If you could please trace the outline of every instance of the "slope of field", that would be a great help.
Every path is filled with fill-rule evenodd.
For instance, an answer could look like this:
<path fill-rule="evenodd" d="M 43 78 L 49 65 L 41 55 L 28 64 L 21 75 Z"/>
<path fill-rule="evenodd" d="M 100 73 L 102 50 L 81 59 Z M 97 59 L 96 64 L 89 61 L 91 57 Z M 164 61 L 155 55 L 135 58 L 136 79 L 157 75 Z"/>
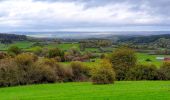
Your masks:
<path fill-rule="evenodd" d="M 0 88 L 0 99 L 3 100 L 170 100 L 170 81 L 121 81 L 119 82 L 114 83 L 116 84 L 104 85 L 93 85 L 90 83 L 85 82 L 75 83 L 70 83 L 52 84 L 34 85 L 5 88 Z"/>

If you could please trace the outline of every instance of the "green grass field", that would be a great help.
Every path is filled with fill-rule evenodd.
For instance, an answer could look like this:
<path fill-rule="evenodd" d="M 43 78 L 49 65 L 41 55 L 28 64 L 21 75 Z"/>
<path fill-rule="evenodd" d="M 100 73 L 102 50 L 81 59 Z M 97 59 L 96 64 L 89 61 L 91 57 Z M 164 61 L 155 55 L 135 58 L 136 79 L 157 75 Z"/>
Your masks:
<path fill-rule="evenodd" d="M 170 100 L 170 81 L 119 81 L 114 84 L 106 85 L 92 85 L 91 83 L 85 82 L 70 83 L 50 84 L 35 85 L 25 86 L 14 87 L 4 88 L 0 88 L 0 100 Z"/>
<path fill-rule="evenodd" d="M 64 43 L 62 44 L 50 44 L 45 47 L 49 48 L 53 48 L 57 47 L 63 50 L 69 50 L 71 48 L 75 48 L 79 49 L 79 44 L 77 43 Z"/>
<path fill-rule="evenodd" d="M 33 45 L 34 42 L 25 41 L 21 41 L 19 42 L 15 42 L 11 44 L 8 45 L 0 44 L 0 50 L 7 50 L 10 46 L 14 45 L 17 46 L 22 49 L 26 49 Z"/>
<path fill-rule="evenodd" d="M 95 52 L 99 52 L 99 49 L 97 48 L 86 48 L 85 51 Z"/>
<path fill-rule="evenodd" d="M 18 48 L 30 50 L 34 49 L 34 47 L 30 47 L 34 44 L 34 42 L 24 41 L 18 41 L 20 42 L 15 42 L 11 44 L 8 45 L 0 44 L 0 50 L 7 50 L 10 46 L 14 45 L 20 47 Z M 63 50 L 67 50 L 71 48 L 75 48 L 79 49 L 79 44 L 77 43 L 65 43 L 61 44 L 49 44 L 46 46 L 45 47 L 49 48 L 53 48 L 57 47 Z"/>
<path fill-rule="evenodd" d="M 137 53 L 138 62 L 142 64 L 153 64 L 157 66 L 158 67 L 160 67 L 163 63 L 163 61 L 157 60 L 156 57 L 169 57 L 170 55 L 151 55 L 143 53 Z M 152 61 L 148 62 L 146 61 L 146 59 L 150 59 Z"/>

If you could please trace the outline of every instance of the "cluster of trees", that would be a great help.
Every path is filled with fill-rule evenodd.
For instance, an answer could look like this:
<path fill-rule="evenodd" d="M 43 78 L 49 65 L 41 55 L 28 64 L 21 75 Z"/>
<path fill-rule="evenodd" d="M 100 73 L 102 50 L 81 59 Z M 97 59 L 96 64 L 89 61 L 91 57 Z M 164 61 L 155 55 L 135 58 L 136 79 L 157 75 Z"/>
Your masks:
<path fill-rule="evenodd" d="M 164 34 L 166 35 L 159 35 L 143 36 L 135 36 L 121 38 L 120 39 L 117 43 L 120 45 L 124 45 L 123 46 L 125 45 L 131 48 L 135 49 L 139 51 L 145 52 L 153 54 L 170 54 L 170 35 L 168 34 Z M 146 50 L 152 50 L 151 52 Z"/>
<path fill-rule="evenodd" d="M 80 50 L 79 50 L 75 48 L 72 48 L 68 50 L 65 54 L 65 60 L 68 61 L 76 61 L 89 62 L 91 58 L 92 59 L 98 57 L 98 55 L 94 54 L 95 53 L 87 52 L 81 53 Z"/>
<path fill-rule="evenodd" d="M 124 46 L 135 49 L 136 51 L 141 52 L 145 52 L 146 53 L 159 55 L 162 54 L 163 55 L 170 54 L 170 39 L 162 38 L 159 39 L 153 42 L 149 43 L 138 44 L 134 43 L 121 43 L 118 45 L 123 46 Z"/>
<path fill-rule="evenodd" d="M 80 44 L 80 49 L 83 50 L 86 48 L 95 48 L 104 47 L 108 47 L 112 45 L 112 41 L 103 39 L 98 39 L 100 40 L 96 39 L 92 39 L 94 40 L 86 40 L 79 42 Z"/>
<path fill-rule="evenodd" d="M 152 44 L 156 46 L 155 47 L 163 48 L 167 48 L 170 49 L 170 39 L 162 38 L 159 39 Z"/>
<path fill-rule="evenodd" d="M 90 52 L 81 53 L 77 48 L 70 48 L 69 50 L 65 51 L 61 50 L 57 48 L 54 48 L 47 50 L 46 55 L 46 57 L 51 58 L 53 58 L 60 62 L 60 61 L 63 62 L 78 61 L 80 61 L 85 62 L 90 61 L 91 58 L 95 58 L 96 56 L 97 55 L 93 54 Z"/>
<path fill-rule="evenodd" d="M 110 60 L 113 65 L 114 70 L 115 68 L 116 74 L 116 79 L 119 80 L 124 80 L 127 72 L 128 72 L 130 68 L 135 66 L 137 61 L 137 59 L 134 51 L 128 48 L 119 48 L 115 50 L 111 55 Z"/>
<path fill-rule="evenodd" d="M 93 69 L 93 73 L 96 72 L 94 73 L 96 74 L 92 74 L 92 69 L 84 65 L 80 62 L 76 61 L 77 62 L 71 62 L 68 66 L 64 66 L 57 62 L 53 59 L 47 58 L 37 58 L 39 57 L 35 55 L 30 53 L 23 53 L 19 54 L 14 57 L 7 57 L 0 60 L 0 85 L 1 87 L 8 86 L 22 85 L 33 84 L 45 83 L 64 82 L 69 82 L 84 81 L 88 81 L 93 80 L 91 81 L 95 84 L 102 84 L 113 83 L 115 78 L 114 79 L 115 76 L 114 71 L 110 71 L 112 70 L 111 65 L 107 62 L 102 64 L 102 67 L 99 69 Z"/>
<path fill-rule="evenodd" d="M 149 44 L 141 44 L 127 43 L 122 43 L 119 45 L 124 46 L 135 49 L 140 50 L 153 50 L 157 49 L 156 46 L 155 47 L 152 43 L 151 45 Z"/>
<path fill-rule="evenodd" d="M 18 55 L 14 58 L 10 58 L 1 60 L 0 69 L 0 86 L 5 86 L 24 85 L 28 84 L 47 83 L 61 82 L 70 81 L 81 81 L 83 80 L 86 75 L 80 70 L 87 71 L 81 67 L 83 66 L 78 66 L 80 67 L 79 71 L 74 71 L 78 69 L 75 69 L 71 68 L 77 65 L 70 65 L 70 67 L 64 67 L 59 64 L 55 61 L 51 59 L 36 59 L 38 58 L 34 55 L 30 54 L 23 53 L 25 54 L 20 54 Z M 80 74 L 84 75 L 83 77 L 78 75 Z M 79 76 L 76 76 L 77 75 Z"/>
<path fill-rule="evenodd" d="M 80 52 L 80 50 L 76 48 L 70 48 L 69 50 L 65 51 L 58 48 L 50 48 L 52 49 L 45 48 L 38 46 L 34 47 L 31 51 L 28 51 L 40 57 L 43 57 L 52 58 L 59 62 L 65 62 L 76 61 L 80 61 L 85 62 L 90 61 L 91 58 L 95 58 L 99 56 L 90 52 L 83 52 L 85 53 Z M 22 49 L 16 46 L 11 46 L 8 50 L 8 54 L 12 56 L 18 55 L 19 54 L 23 52 Z"/>
<path fill-rule="evenodd" d="M 164 63 L 159 69 L 154 65 L 138 65 L 135 67 L 130 69 L 126 76 L 126 80 L 170 80 L 170 63 L 168 62 L 164 62 Z"/>
<path fill-rule="evenodd" d="M 113 52 L 110 56 L 111 57 L 106 57 L 111 60 L 109 61 L 111 62 L 116 73 L 116 79 L 119 80 L 170 80 L 170 62 L 164 62 L 164 64 L 159 68 L 158 68 L 154 65 L 142 65 L 137 63 L 137 59 L 135 53 L 132 49 L 126 48 L 119 48 Z"/>

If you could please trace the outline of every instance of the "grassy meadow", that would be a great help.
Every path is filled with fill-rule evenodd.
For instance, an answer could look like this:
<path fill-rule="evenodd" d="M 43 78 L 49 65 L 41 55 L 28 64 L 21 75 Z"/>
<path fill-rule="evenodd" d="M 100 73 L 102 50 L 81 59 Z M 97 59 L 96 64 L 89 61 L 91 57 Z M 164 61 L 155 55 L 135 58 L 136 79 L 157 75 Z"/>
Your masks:
<path fill-rule="evenodd" d="M 1 100 L 69 100 L 95 100 L 93 99 L 100 100 L 170 100 L 170 81 L 118 81 L 114 84 L 106 85 L 92 85 L 91 83 L 85 82 L 64 83 L 50 84 L 32 85 L 15 87 L 3 88 L 0 89 L 0 94 Z"/>
<path fill-rule="evenodd" d="M 8 49 L 10 46 L 14 45 L 18 47 L 23 49 L 27 49 L 31 47 L 34 43 L 35 42 L 23 41 L 18 41 L 20 42 L 15 42 L 11 44 L 5 45 L 6 44 L 1 44 L 0 42 L 0 50 L 4 50 L 4 51 Z"/>
<path fill-rule="evenodd" d="M 157 66 L 158 67 L 162 65 L 163 63 L 163 61 L 155 59 L 157 58 L 155 57 L 169 57 L 170 55 L 151 55 L 143 53 L 137 53 L 138 62 L 142 64 L 153 64 Z M 146 59 L 150 59 L 152 61 L 146 61 Z"/>

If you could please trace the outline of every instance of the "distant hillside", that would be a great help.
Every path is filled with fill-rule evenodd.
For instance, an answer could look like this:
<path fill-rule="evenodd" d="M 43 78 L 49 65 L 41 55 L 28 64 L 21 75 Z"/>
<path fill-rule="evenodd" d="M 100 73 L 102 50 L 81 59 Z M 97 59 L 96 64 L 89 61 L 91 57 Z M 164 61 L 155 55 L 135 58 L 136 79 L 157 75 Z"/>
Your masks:
<path fill-rule="evenodd" d="M 105 37 L 114 40 L 118 38 L 116 37 L 120 37 L 121 39 L 125 37 L 126 38 L 130 36 L 130 37 L 135 36 L 142 36 L 157 35 L 166 34 L 170 34 L 170 31 L 102 31 L 104 32 L 100 31 L 86 31 L 88 32 L 84 31 L 59 31 L 47 32 L 49 31 L 45 32 L 41 32 L 42 31 L 38 32 L 10 32 L 13 33 L 23 35 L 34 37 L 43 38 L 52 38 L 69 39 L 79 39 L 96 38 L 105 38 Z"/>
<path fill-rule="evenodd" d="M 20 35 L 12 34 L 0 33 L 0 41 L 8 40 L 13 41 L 17 41 L 26 40 L 28 38 L 24 35 Z"/>
<path fill-rule="evenodd" d="M 143 36 L 129 36 L 125 37 L 127 36 L 121 37 L 119 37 L 119 42 L 126 42 L 139 43 L 151 43 L 156 41 L 162 38 L 166 39 L 170 39 L 170 34 L 164 34 L 162 35 L 157 35 Z"/>

